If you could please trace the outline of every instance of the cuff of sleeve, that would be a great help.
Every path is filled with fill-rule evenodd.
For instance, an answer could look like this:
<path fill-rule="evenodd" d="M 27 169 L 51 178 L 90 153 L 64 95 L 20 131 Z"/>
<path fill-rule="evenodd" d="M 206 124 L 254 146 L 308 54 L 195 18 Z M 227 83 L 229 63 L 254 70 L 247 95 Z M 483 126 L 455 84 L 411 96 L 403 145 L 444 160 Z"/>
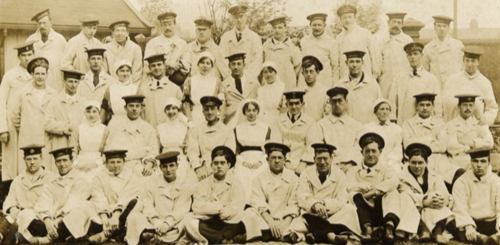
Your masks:
<path fill-rule="evenodd" d="M 168 224 L 171 229 L 175 224 L 175 218 L 172 216 L 168 216 L 165 220 L 164 222 Z"/>

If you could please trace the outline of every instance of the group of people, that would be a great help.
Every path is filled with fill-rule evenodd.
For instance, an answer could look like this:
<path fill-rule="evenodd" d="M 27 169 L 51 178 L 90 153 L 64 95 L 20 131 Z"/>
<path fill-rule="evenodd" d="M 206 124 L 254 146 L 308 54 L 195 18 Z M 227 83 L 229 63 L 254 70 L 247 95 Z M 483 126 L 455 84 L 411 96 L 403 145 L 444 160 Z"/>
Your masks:
<path fill-rule="evenodd" d="M 53 29 L 49 9 L 32 17 L 38 26 L 37 31 L 17 47 L 19 64 L 5 74 L 0 85 L 0 140 L 2 144 L 2 185 L 11 185 L 0 218 L 0 244 L 28 243 L 41 244 L 87 240 L 93 243 L 120 241 L 136 244 L 154 239 L 170 243 L 238 243 L 268 241 L 346 244 L 350 240 L 391 244 L 398 239 L 429 241 L 445 244 L 451 239 L 480 244 L 500 244 L 500 179 L 492 171 L 489 155 L 494 143 L 488 127 L 494 123 L 498 110 L 491 83 L 478 69 L 484 50 L 474 46 L 466 46 L 448 35 L 451 18 L 434 15 L 437 37 L 424 46 L 402 32 L 405 13 L 388 13 L 389 32 L 385 40 L 378 40 L 367 30 L 356 24 L 357 8 L 351 5 L 343 5 L 336 11 L 344 27 L 336 39 L 325 33 L 327 14 L 319 13 L 307 16 L 312 33 L 304 37 L 297 48 L 286 34 L 286 17 L 269 20 L 274 34 L 262 44 L 261 37 L 247 27 L 247 5 L 238 5 L 228 9 L 235 27 L 223 35 L 218 46 L 210 36 L 212 21 L 196 19 L 196 40 L 188 44 L 174 33 L 177 13 L 169 12 L 158 15 L 163 32 L 148 42 L 143 55 L 141 48 L 129 39 L 129 21 L 121 20 L 110 24 L 112 39 L 104 44 L 94 38 L 100 19 L 91 15 L 80 18 L 82 32 L 68 41 Z"/>

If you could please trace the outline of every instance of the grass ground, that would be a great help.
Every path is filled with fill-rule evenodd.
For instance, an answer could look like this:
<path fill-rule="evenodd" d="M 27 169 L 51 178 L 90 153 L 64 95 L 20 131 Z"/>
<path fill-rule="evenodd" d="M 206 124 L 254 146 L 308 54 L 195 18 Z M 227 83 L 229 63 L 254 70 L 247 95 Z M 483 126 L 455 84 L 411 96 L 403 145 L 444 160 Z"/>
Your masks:
<path fill-rule="evenodd" d="M 397 245 L 434 245 L 437 243 L 423 243 L 412 241 L 398 241 L 394 244 Z M 285 245 L 288 243 L 275 242 L 272 242 L 268 243 L 248 243 L 251 244 L 258 244 L 277 245 Z M 465 245 L 467 244 L 455 241 L 451 241 L 447 244 L 452 245 Z M 156 245 L 163 244 L 165 243 L 154 242 L 150 242 L 148 243 L 143 244 L 146 245 Z M 105 243 L 105 245 L 125 245 L 125 243 L 113 243 L 109 242 L 111 243 Z M 70 245 L 86 245 L 91 243 L 73 243 Z M 356 242 L 350 242 L 349 245 L 359 245 L 362 243 Z M 55 245 L 69 245 L 69 243 L 59 243 Z M 297 243 L 301 245 L 306 245 L 306 243 Z"/>

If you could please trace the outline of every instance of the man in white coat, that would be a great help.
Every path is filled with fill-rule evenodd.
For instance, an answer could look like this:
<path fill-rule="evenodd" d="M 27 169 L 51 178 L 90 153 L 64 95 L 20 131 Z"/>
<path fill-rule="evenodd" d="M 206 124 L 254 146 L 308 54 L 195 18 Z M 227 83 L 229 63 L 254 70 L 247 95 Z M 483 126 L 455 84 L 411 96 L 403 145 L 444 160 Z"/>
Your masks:
<path fill-rule="evenodd" d="M 299 88 L 299 90 L 305 90 L 304 103 L 302 111 L 312 117 L 315 121 L 319 121 L 324 116 L 325 107 L 329 102 L 328 96 L 324 92 L 328 90 L 328 87 L 318 80 L 324 68 L 320 60 L 313 56 L 304 56 L 302 59 L 302 74 L 304 77 L 305 85 Z"/>
<path fill-rule="evenodd" d="M 77 94 L 86 100 L 92 100 L 100 102 L 103 100 L 105 92 L 109 86 L 113 84 L 116 80 L 109 75 L 106 71 L 104 71 L 103 65 L 106 49 L 100 48 L 92 48 L 85 51 L 87 53 L 90 70 L 85 74 L 83 80 L 79 84 Z"/>
<path fill-rule="evenodd" d="M 46 9 L 33 16 L 31 20 L 37 23 L 37 31 L 29 36 L 25 42 L 35 41 L 34 46 L 35 52 L 37 56 L 46 58 L 49 62 L 50 66 L 48 74 L 50 74 L 47 80 L 47 85 L 51 87 L 58 92 L 63 89 L 62 76 L 60 69 L 60 65 L 67 43 L 64 36 L 52 29 L 52 21 L 49 9 Z"/>
<path fill-rule="evenodd" d="M 379 84 L 384 98 L 388 99 L 390 88 L 394 81 L 394 77 L 400 70 L 407 70 L 409 65 L 403 47 L 407 44 L 413 42 L 412 38 L 403 32 L 402 29 L 406 13 L 387 13 L 388 18 L 388 25 L 389 31 L 380 42 L 382 59 L 381 72 Z"/>
<path fill-rule="evenodd" d="M 42 192 L 45 184 L 52 182 L 57 176 L 50 171 L 46 171 L 42 166 L 42 151 L 43 145 L 29 145 L 21 148 L 24 153 L 24 159 L 26 166 L 26 172 L 16 177 L 11 186 L 8 194 L 3 204 L 3 214 L 0 215 L 0 244 L 15 244 L 14 233 L 18 232 L 27 240 L 31 240 L 32 234 L 28 231 L 28 227 L 32 221 L 36 219 L 36 214 L 34 207 Z"/>

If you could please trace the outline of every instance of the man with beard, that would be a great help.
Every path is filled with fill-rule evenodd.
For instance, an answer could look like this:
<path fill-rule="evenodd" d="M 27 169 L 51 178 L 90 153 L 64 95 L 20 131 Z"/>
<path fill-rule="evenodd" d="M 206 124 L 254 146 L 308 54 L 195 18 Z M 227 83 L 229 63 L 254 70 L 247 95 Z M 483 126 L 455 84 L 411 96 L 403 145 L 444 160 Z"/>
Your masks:
<path fill-rule="evenodd" d="M 44 57 L 49 61 L 50 65 L 48 74 L 50 74 L 47 80 L 47 85 L 58 92 L 62 90 L 63 84 L 61 83 L 62 79 L 60 68 L 60 63 L 67 44 L 65 37 L 52 29 L 52 21 L 49 9 L 46 9 L 33 16 L 31 20 L 37 23 L 37 31 L 28 37 L 26 41 L 27 42 L 35 41 L 34 46 L 35 53 L 40 57 Z"/>
<path fill-rule="evenodd" d="M 102 48 L 95 48 L 91 49 L 87 49 L 86 52 L 88 56 L 88 61 L 90 68 L 89 72 L 86 73 L 83 79 L 80 83 L 78 89 L 78 94 L 82 97 L 87 100 L 92 100 L 100 102 L 103 100 L 104 94 L 108 87 L 114 83 L 115 83 L 115 79 L 113 78 L 104 71 L 103 64 L 104 58 L 106 50 Z"/>
<path fill-rule="evenodd" d="M 132 83 L 139 85 L 142 78 L 143 72 L 142 51 L 139 45 L 130 40 L 129 35 L 129 28 L 130 22 L 126 20 L 120 20 L 110 24 L 109 28 L 111 31 L 112 39 L 109 43 L 103 44 L 106 51 L 104 54 L 105 64 L 107 66 L 109 73 L 113 78 L 118 79 L 116 70 L 115 69 L 117 62 L 121 60 L 128 60 L 132 66 L 131 71 L 132 76 L 131 79 Z"/>
<path fill-rule="evenodd" d="M 324 69 L 321 74 L 318 74 L 318 81 L 323 85 L 327 87 L 333 87 L 331 86 L 339 80 L 339 53 L 337 41 L 331 37 L 325 32 L 327 15 L 322 13 L 317 13 L 308 16 L 306 19 L 310 21 L 309 25 L 312 31 L 311 35 L 304 36 L 300 42 L 303 56 L 314 56 L 324 65 Z"/>
<path fill-rule="evenodd" d="M 0 244 L 15 244 L 15 233 L 19 232 L 25 240 L 30 240 L 32 236 L 28 229 L 29 224 L 36 218 L 36 214 L 34 207 L 42 192 L 45 184 L 52 182 L 57 177 L 51 172 L 45 170 L 42 166 L 42 151 L 43 145 L 29 145 L 24 147 L 20 148 L 24 153 L 24 159 L 26 166 L 26 172 L 16 177 L 11 186 L 8 194 L 3 205 L 3 214 L 0 215 Z"/>
<path fill-rule="evenodd" d="M 388 98 L 392 83 L 395 82 L 394 77 L 399 71 L 408 69 L 409 65 L 403 47 L 407 44 L 413 41 L 411 37 L 401 31 L 402 29 L 406 13 L 387 13 L 389 33 L 380 41 L 381 47 L 382 62 L 381 69 L 380 82 L 379 84 L 384 98 Z"/>
<path fill-rule="evenodd" d="M 447 123 L 445 127 L 447 140 L 448 140 L 447 149 L 451 162 L 464 169 L 469 169 L 470 157 L 466 152 L 476 148 L 493 147 L 494 143 L 492 135 L 487 125 L 480 125 L 478 120 L 474 115 L 476 95 L 466 94 L 463 94 L 455 96 L 458 100 L 459 115 L 458 115 Z"/>

